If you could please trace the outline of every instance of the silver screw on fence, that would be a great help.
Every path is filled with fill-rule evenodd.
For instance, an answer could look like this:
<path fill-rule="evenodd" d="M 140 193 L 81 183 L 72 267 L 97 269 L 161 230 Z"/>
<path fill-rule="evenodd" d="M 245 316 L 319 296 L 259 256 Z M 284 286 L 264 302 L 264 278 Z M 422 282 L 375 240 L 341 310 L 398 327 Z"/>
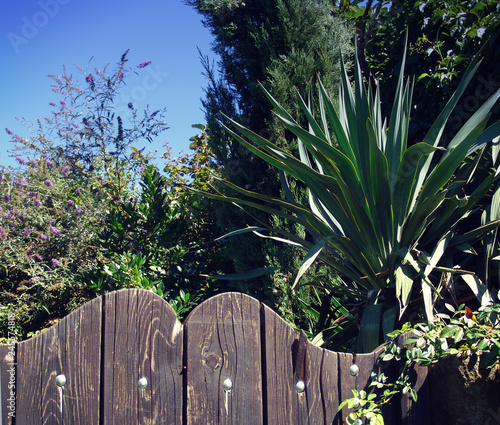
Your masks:
<path fill-rule="evenodd" d="M 61 374 L 56 376 L 55 381 L 57 386 L 62 387 L 66 384 L 67 380 L 64 374 Z"/>
<path fill-rule="evenodd" d="M 144 389 L 148 386 L 148 382 L 147 378 L 143 377 L 138 380 L 138 388 L 140 389 Z"/>
<path fill-rule="evenodd" d="M 228 378 L 223 381 L 222 386 L 224 390 L 224 391 L 228 392 L 231 391 L 232 387 L 233 387 L 233 383 L 232 383 L 231 379 Z"/>
<path fill-rule="evenodd" d="M 350 374 L 353 376 L 357 376 L 359 373 L 359 369 L 358 365 L 354 364 L 350 366 Z"/>
<path fill-rule="evenodd" d="M 295 391 L 296 389 L 297 393 L 301 393 L 304 392 L 305 388 L 305 384 L 304 381 L 300 380 L 296 383 L 295 387 Z"/>

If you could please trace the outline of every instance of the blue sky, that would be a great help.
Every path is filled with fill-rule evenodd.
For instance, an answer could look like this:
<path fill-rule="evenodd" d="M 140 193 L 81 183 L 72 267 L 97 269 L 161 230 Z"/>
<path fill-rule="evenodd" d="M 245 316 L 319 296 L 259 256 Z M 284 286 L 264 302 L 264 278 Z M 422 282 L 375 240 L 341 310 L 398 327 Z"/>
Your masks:
<path fill-rule="evenodd" d="M 188 152 L 189 138 L 197 132 L 190 125 L 205 122 L 200 99 L 207 84 L 203 76 L 197 48 L 213 57 L 210 47 L 212 39 L 210 31 L 202 26 L 200 14 L 180 0 L 24 0 L 0 2 L 0 135 L 0 165 L 13 165 L 14 161 L 7 152 L 13 145 L 4 129 L 8 128 L 21 136 L 28 136 L 29 132 L 16 118 L 24 117 L 31 122 L 50 115 L 49 102 L 59 103 L 60 98 L 50 89 L 51 79 L 46 75 L 62 73 L 63 65 L 75 75 L 79 75 L 73 63 L 85 68 L 92 57 L 91 68 L 102 68 L 109 63 L 112 69 L 126 50 L 130 49 L 128 66 L 134 67 L 144 61 L 152 61 L 151 65 L 141 70 L 138 76 L 129 77 L 121 98 L 133 100 L 140 112 L 149 104 L 152 110 L 167 108 L 166 120 L 170 128 L 151 144 L 147 145 L 146 150 L 156 150 L 161 153 L 165 141 L 171 146 L 174 155 L 183 150 Z"/>

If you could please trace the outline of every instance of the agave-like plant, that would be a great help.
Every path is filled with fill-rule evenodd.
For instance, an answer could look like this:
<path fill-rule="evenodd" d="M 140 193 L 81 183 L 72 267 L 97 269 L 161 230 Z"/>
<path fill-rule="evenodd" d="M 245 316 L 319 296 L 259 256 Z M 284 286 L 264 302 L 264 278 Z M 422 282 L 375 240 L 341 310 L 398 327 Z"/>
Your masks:
<path fill-rule="evenodd" d="M 491 295 L 475 271 L 464 269 L 463 253 L 473 252 L 475 246 L 500 226 L 499 195 L 492 196 L 491 204 L 481 223 L 481 211 L 485 209 L 485 196 L 494 195 L 500 173 L 500 168 L 495 169 L 496 151 L 485 176 L 484 157 L 490 158 L 492 141 L 499 143 L 500 121 L 486 128 L 490 110 L 500 96 L 500 90 L 484 103 L 445 146 L 440 146 L 448 119 L 479 65 L 477 56 L 465 74 L 459 86 L 422 141 L 410 146 L 408 141 L 413 84 L 404 79 L 404 60 L 399 77 L 392 112 L 388 123 L 382 118 L 379 91 L 365 86 L 358 63 L 354 71 L 354 90 L 350 83 L 344 64 L 339 94 L 338 113 L 323 84 L 318 83 L 319 113 L 315 115 L 310 94 L 306 102 L 299 94 L 298 99 L 308 123 L 308 129 L 304 128 L 266 91 L 280 122 L 297 137 L 300 157 L 296 157 L 236 122 L 230 121 L 234 129 L 226 128 L 233 137 L 253 153 L 280 170 L 286 200 L 274 198 L 240 188 L 229 182 L 224 183 L 244 196 L 239 198 L 210 194 L 214 198 L 260 209 L 303 225 L 316 240 L 312 242 L 275 228 L 276 239 L 302 247 L 308 252 L 295 280 L 294 287 L 311 264 L 319 258 L 338 271 L 343 283 L 331 290 L 364 302 L 361 324 L 361 349 L 368 352 L 378 346 L 381 323 L 385 335 L 404 313 L 412 298 L 422 297 L 427 319 L 432 322 L 435 303 L 453 276 L 461 276 L 479 298 L 487 302 Z M 309 204 L 304 205 L 294 201 L 286 176 L 298 179 L 307 188 Z M 382 306 L 388 291 L 392 291 L 398 300 L 390 309 Z M 242 231 L 253 231 L 262 236 L 262 227 L 250 227 Z"/>

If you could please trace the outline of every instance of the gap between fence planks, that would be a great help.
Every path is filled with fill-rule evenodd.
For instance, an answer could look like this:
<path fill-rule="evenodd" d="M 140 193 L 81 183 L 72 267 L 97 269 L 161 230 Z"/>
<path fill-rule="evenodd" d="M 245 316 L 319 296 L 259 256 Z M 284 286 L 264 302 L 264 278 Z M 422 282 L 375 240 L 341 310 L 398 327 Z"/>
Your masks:
<path fill-rule="evenodd" d="M 377 360 L 380 349 L 372 353 L 355 355 L 328 351 L 300 340 L 299 335 L 267 306 L 248 296 L 238 293 L 225 293 L 216 296 L 195 307 L 182 326 L 169 304 L 148 290 L 127 289 L 109 293 L 84 305 L 43 333 L 29 340 L 16 343 L 15 393 L 16 397 L 15 423 L 8 414 L 7 396 L 10 376 L 7 354 L 10 346 L 0 344 L 0 403 L 2 407 L 2 425 L 42 425 L 85 424 L 148 425 L 167 424 L 300 425 L 341 424 L 349 412 L 346 408 L 340 413 L 336 412 L 340 401 L 352 397 L 352 389 L 360 390 L 365 387 L 372 372 L 383 368 L 387 376 L 394 372 L 395 363 L 380 364 Z M 416 406 L 407 396 L 385 408 L 386 425 L 428 424 L 428 403 L 425 398 L 427 369 L 419 368 L 415 371 L 422 399 Z M 348 370 L 355 361 L 361 372 L 353 377 Z M 61 387 L 55 384 L 57 375 L 66 376 L 66 384 Z M 297 392 L 296 385 L 299 378 L 305 382 L 305 391 Z M 142 389 L 137 386 L 140 378 L 146 378 L 147 386 Z M 223 383 L 229 379 L 232 386 L 229 391 L 224 390 Z"/>

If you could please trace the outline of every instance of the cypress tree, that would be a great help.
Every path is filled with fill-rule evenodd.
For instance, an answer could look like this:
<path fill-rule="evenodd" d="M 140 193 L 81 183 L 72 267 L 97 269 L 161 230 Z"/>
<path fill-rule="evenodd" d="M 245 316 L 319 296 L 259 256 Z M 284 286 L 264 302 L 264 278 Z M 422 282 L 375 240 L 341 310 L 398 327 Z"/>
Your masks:
<path fill-rule="evenodd" d="M 224 133 L 221 123 L 225 121 L 224 115 L 241 122 L 254 131 L 282 146 L 286 146 L 294 153 L 297 143 L 274 121 L 269 103 L 262 89 L 261 84 L 286 108 L 300 118 L 300 113 L 295 90 L 304 95 L 316 85 L 318 75 L 326 87 L 335 93 L 340 79 L 340 54 L 349 63 L 353 51 L 352 42 L 353 31 L 336 15 L 329 1 L 318 0 L 185 0 L 185 3 L 193 7 L 202 15 L 204 25 L 210 29 L 214 37 L 213 49 L 220 59 L 215 65 L 200 53 L 208 83 L 202 102 L 206 115 L 211 147 L 223 178 L 249 190 L 281 197 L 279 175 L 262 161 L 249 153 Z M 253 236 L 227 239 L 232 248 L 226 250 L 232 257 L 235 272 L 239 272 L 269 265 L 282 266 L 281 272 L 263 284 L 263 280 L 232 282 L 229 288 L 246 292 L 263 299 L 268 298 L 272 289 L 279 294 L 287 288 L 287 278 L 296 273 L 300 258 L 297 252 Z M 222 203 L 218 207 L 220 234 L 249 225 L 258 225 L 258 221 L 269 224 L 268 216 L 251 210 L 252 217 L 239 211 L 233 206 Z M 273 225 L 287 226 L 275 217 Z M 295 228 L 290 231 L 302 231 Z"/>

